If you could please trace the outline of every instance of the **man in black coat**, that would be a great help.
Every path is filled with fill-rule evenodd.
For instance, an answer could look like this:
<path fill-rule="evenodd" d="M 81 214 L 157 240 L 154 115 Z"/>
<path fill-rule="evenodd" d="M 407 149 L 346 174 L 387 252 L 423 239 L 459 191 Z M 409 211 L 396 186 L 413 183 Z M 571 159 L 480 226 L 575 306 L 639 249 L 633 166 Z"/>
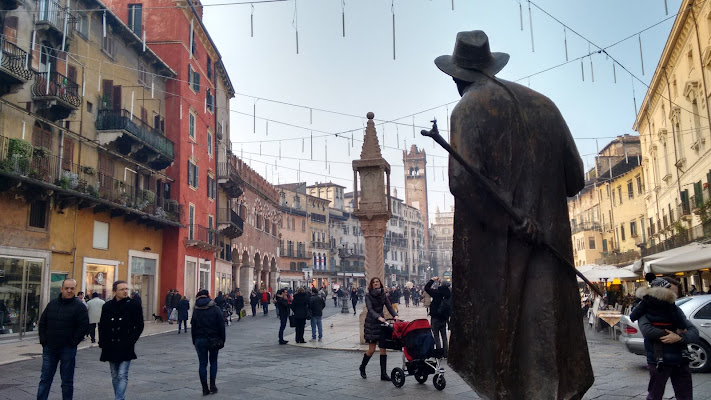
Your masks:
<path fill-rule="evenodd" d="M 280 325 L 278 337 L 279 337 L 279 344 L 283 345 L 289 343 L 283 337 L 283 333 L 287 323 L 290 312 L 289 304 L 287 298 L 287 293 L 286 289 L 281 289 L 277 291 L 276 298 L 277 299 L 276 306 L 279 310 Z"/>
<path fill-rule="evenodd" d="M 446 281 L 440 281 L 440 278 L 435 276 L 425 285 L 425 291 L 432 297 L 432 301 L 430 307 L 431 325 L 431 329 L 434 336 L 436 349 L 443 348 L 443 357 L 447 357 L 448 345 L 446 327 L 451 314 L 451 301 L 450 282 Z M 434 282 L 440 282 L 438 289 L 432 288 Z"/>
<path fill-rule="evenodd" d="M 43 348 L 41 377 L 38 389 L 37 398 L 42 400 L 47 399 L 58 363 L 61 362 L 60 371 L 62 394 L 63 399 L 71 399 L 73 395 L 73 379 L 77 346 L 83 339 L 89 325 L 89 321 L 87 309 L 82 301 L 75 297 L 76 280 L 72 279 L 66 279 L 62 282 L 61 293 L 58 298 L 51 300 L 40 317 L 39 326 L 39 338 Z"/>
<path fill-rule="evenodd" d="M 100 360 L 105 362 L 109 362 L 113 386 L 116 400 L 124 400 L 128 381 L 128 373 L 130 361 L 137 358 L 134 347 L 144 328 L 141 304 L 130 298 L 128 284 L 124 281 L 119 280 L 114 282 L 113 287 L 115 297 L 104 304 L 99 325 L 99 346 L 102 350 Z"/>

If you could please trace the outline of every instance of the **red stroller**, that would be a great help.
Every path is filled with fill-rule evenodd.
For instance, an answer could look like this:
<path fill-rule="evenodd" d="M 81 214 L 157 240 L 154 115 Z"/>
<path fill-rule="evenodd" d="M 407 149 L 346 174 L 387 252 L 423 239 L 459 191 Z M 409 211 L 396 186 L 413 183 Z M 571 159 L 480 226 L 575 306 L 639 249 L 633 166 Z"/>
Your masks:
<path fill-rule="evenodd" d="M 403 363 L 402 368 L 394 368 L 391 373 L 391 379 L 396 388 L 404 385 L 406 375 L 414 376 L 419 383 L 425 383 L 430 375 L 433 374 L 433 384 L 437 390 L 443 390 L 447 384 L 444 375 L 445 371 L 442 365 L 443 349 L 435 349 L 434 338 L 432 334 L 430 324 L 427 319 L 418 319 L 410 322 L 404 321 L 397 321 L 392 324 L 391 340 L 385 342 L 393 345 L 387 347 L 403 351 Z"/>

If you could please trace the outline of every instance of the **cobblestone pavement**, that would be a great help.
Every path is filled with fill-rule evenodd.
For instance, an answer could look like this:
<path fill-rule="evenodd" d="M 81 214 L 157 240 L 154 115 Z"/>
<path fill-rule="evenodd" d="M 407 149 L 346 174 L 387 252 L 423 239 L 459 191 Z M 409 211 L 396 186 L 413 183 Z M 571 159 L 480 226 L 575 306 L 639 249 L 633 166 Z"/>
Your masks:
<path fill-rule="evenodd" d="M 273 310 L 266 316 L 247 317 L 229 327 L 226 346 L 219 354 L 218 393 L 209 399 L 225 398 L 236 399 L 247 398 L 291 400 L 296 399 L 378 399 L 387 398 L 410 399 L 478 399 L 476 395 L 452 370 L 446 369 L 447 387 L 441 392 L 436 390 L 430 380 L 422 386 L 409 376 L 403 388 L 395 388 L 391 383 L 379 381 L 379 365 L 377 357 L 373 358 L 367 370 L 369 377 L 365 381 L 358 375 L 357 368 L 362 357 L 360 352 L 317 349 L 277 345 L 278 321 Z M 197 372 L 197 359 L 189 334 L 169 333 L 141 338 L 137 344 L 138 359 L 132 362 L 129 375 L 128 399 L 174 399 L 202 398 Z M 643 358 L 627 352 L 620 342 L 611 340 L 606 332 L 594 333 L 586 330 L 596 380 L 584 399 L 645 399 L 648 375 Z M 77 352 L 77 367 L 75 375 L 75 399 L 110 399 L 113 394 L 108 364 L 98 362 L 100 349 L 93 347 Z M 0 365 L 0 399 L 30 399 L 35 397 L 40 373 L 41 358 Z M 711 374 L 693 374 L 695 399 L 711 399 Z M 52 386 L 51 400 L 61 398 L 59 372 Z M 389 355 L 389 369 L 399 362 L 401 353 L 394 352 Z M 334 308 L 330 303 L 325 310 L 325 318 L 339 312 L 341 308 Z M 324 319 L 324 336 L 329 335 L 330 323 Z M 673 398 L 670 383 L 667 388 L 668 398 Z M 287 327 L 287 333 L 293 333 L 293 329 Z"/>

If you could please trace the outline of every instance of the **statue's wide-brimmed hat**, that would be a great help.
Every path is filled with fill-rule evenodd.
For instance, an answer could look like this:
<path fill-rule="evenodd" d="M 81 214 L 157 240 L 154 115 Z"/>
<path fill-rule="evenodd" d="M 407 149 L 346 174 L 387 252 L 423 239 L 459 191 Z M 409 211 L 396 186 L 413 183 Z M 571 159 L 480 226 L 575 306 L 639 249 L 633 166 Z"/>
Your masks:
<path fill-rule="evenodd" d="M 476 76 L 479 71 L 486 73 L 490 75 L 494 75 L 503 69 L 509 60 L 509 54 L 497 52 L 491 53 L 488 38 L 484 31 L 476 30 L 475 31 L 459 32 L 456 39 L 455 47 L 452 55 L 443 55 L 436 58 L 435 63 L 438 68 L 446 74 L 458 79 L 465 81 L 472 81 Z"/>

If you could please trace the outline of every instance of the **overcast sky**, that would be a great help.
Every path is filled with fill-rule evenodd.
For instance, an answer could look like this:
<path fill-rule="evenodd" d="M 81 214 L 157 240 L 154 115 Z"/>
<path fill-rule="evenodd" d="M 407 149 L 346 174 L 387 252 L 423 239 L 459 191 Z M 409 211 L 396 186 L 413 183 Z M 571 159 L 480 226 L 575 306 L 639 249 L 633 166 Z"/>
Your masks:
<path fill-rule="evenodd" d="M 428 152 L 429 213 L 450 208 L 453 204 L 446 180 L 446 153 L 418 133 L 434 116 L 446 138 L 446 117 L 459 97 L 451 78 L 437 70 L 432 60 L 441 54 L 451 54 L 458 31 L 481 29 L 488 33 L 492 51 L 508 52 L 512 58 L 498 77 L 523 83 L 551 98 L 558 105 L 570 128 L 587 169 L 592 166 L 595 153 L 618 134 L 634 134 L 635 105 L 640 106 L 682 1 L 667 0 L 668 16 L 665 11 L 665 0 L 599 0 L 593 1 L 537 0 L 531 4 L 531 19 L 529 23 L 529 3 L 522 0 L 523 30 L 518 0 L 453 0 L 432 0 L 295 0 L 248 5 L 223 5 L 225 0 L 204 0 L 204 21 L 219 49 L 237 94 L 231 102 L 231 136 L 233 150 L 273 183 L 295 182 L 301 169 L 301 181 L 312 183 L 330 181 L 352 189 L 352 160 L 359 156 L 366 112 L 374 111 L 384 157 L 392 166 L 391 182 L 399 197 L 404 199 L 403 149 L 414 144 Z M 597 53 L 582 60 L 577 59 L 633 35 L 629 39 L 605 50 L 624 67 L 614 66 L 606 55 Z M 395 56 L 393 60 L 393 10 L 395 18 Z M 570 63 L 542 72 L 566 62 L 565 39 Z M 343 38 L 342 13 L 345 8 L 345 34 Z M 356 141 L 348 154 L 351 134 Z M 298 27 L 298 52 L 294 22 Z M 416 134 L 413 139 L 413 113 Z"/>

